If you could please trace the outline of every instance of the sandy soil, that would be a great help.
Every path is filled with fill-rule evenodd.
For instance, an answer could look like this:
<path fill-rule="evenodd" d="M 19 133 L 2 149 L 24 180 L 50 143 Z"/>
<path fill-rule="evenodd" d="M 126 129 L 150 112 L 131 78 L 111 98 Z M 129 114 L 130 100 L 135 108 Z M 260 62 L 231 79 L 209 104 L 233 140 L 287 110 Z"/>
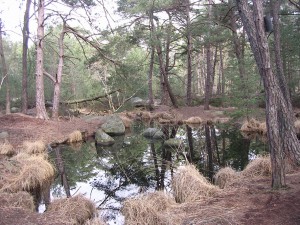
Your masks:
<path fill-rule="evenodd" d="M 250 224 L 283 225 L 293 225 L 300 224 L 300 171 L 295 171 L 287 176 L 287 188 L 280 190 L 271 190 L 271 178 L 257 178 L 244 184 L 237 184 L 237 186 L 224 191 L 216 197 L 197 202 L 181 204 L 173 212 L 179 214 L 184 218 L 183 224 Z M 5 131 L 9 133 L 8 141 L 16 147 L 20 147 L 25 140 L 42 140 L 48 143 L 65 140 L 68 134 L 75 130 L 85 131 L 90 135 L 102 124 L 101 116 L 97 119 L 87 122 L 77 118 L 71 120 L 49 121 L 40 120 L 33 117 L 20 114 L 12 114 L 0 117 L 0 132 Z M 12 209 L 2 208 L 0 204 L 0 225 L 37 224 L 49 225 L 52 224 L 63 224 L 56 221 L 43 218 L 42 215 L 28 212 L 18 208 Z M 202 107 L 188 107 L 177 109 L 172 109 L 168 107 L 161 107 L 156 111 L 166 111 L 179 114 L 182 119 L 186 119 L 192 116 L 199 116 L 208 120 L 213 120 L 217 118 L 227 119 L 221 109 L 215 108 L 209 111 L 204 111 Z"/>

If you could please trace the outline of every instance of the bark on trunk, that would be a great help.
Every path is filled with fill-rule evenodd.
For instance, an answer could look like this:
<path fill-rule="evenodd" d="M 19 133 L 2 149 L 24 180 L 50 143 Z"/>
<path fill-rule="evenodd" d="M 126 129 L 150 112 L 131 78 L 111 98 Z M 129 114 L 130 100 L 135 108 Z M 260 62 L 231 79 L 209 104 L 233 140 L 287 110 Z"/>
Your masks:
<path fill-rule="evenodd" d="M 1 60 L 2 74 L 3 79 L 5 79 L 6 91 L 6 114 L 10 114 L 10 89 L 9 76 L 7 67 L 4 52 L 3 42 L 2 33 L 2 22 L 0 18 L 0 56 Z"/>
<path fill-rule="evenodd" d="M 53 100 L 52 117 L 53 119 L 57 119 L 59 115 L 59 110 L 60 96 L 60 92 L 62 77 L 63 68 L 64 58 L 64 45 L 65 27 L 65 22 L 64 22 L 61 34 L 60 33 L 59 44 L 59 61 L 56 75 L 55 79 L 54 88 Z"/>
<path fill-rule="evenodd" d="M 28 68 L 27 57 L 28 49 L 29 29 L 29 14 L 31 2 L 31 0 L 27 0 L 26 3 L 26 9 L 24 15 L 24 25 L 22 33 L 23 37 L 22 57 L 22 111 L 25 115 L 27 113 L 28 103 L 28 94 L 27 89 L 28 83 L 27 85 L 28 77 Z"/>
<path fill-rule="evenodd" d="M 187 28 L 186 26 L 187 32 L 187 37 L 186 35 L 187 43 L 187 90 L 186 103 L 189 107 L 192 103 L 192 39 L 191 30 L 190 11 L 190 0 L 186 0 L 186 16 Z"/>
<path fill-rule="evenodd" d="M 213 155 L 211 141 L 211 134 L 209 125 L 205 124 L 205 137 L 206 147 L 208 158 L 207 157 L 208 165 L 208 176 L 211 181 L 212 181 L 213 177 Z"/>
<path fill-rule="evenodd" d="M 45 5 L 44 0 L 39 0 L 38 5 L 38 26 L 37 30 L 36 59 L 36 117 L 42 119 L 49 119 L 49 118 L 47 114 L 45 106 L 44 89 L 43 65 L 44 61 L 43 56 L 44 40 L 43 42 L 44 36 L 44 7 Z"/>
<path fill-rule="evenodd" d="M 280 88 L 278 79 L 274 74 L 272 70 L 268 44 L 264 29 L 263 18 L 263 6 L 261 1 L 253 1 L 253 9 L 251 9 L 247 0 L 237 0 L 237 4 L 242 21 L 246 30 L 255 59 L 259 69 L 260 74 L 262 78 L 264 86 L 266 98 L 266 117 L 267 129 L 272 168 L 272 184 L 273 188 L 279 188 L 285 185 L 285 158 L 287 157 L 294 164 L 299 163 L 300 157 L 300 145 L 296 135 L 292 117 L 287 101 L 281 88 Z"/>

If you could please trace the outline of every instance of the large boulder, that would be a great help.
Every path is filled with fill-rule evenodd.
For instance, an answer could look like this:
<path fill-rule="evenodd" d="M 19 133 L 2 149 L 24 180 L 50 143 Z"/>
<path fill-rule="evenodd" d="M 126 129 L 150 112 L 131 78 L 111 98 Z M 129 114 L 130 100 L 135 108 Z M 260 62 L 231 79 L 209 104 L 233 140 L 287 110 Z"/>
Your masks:
<path fill-rule="evenodd" d="M 147 128 L 145 131 L 144 129 L 143 136 L 147 138 L 160 139 L 164 139 L 164 133 L 160 130 L 156 128 Z"/>
<path fill-rule="evenodd" d="M 112 137 L 105 133 L 102 129 L 98 129 L 95 134 L 95 138 L 96 144 L 100 145 L 109 146 L 114 144 L 115 142 L 115 141 Z"/>
<path fill-rule="evenodd" d="M 104 132 L 108 134 L 113 136 L 116 135 L 121 135 L 125 133 L 125 127 L 122 120 L 118 115 L 115 114 L 111 115 L 105 116 L 105 121 L 102 125 L 101 127 Z"/>

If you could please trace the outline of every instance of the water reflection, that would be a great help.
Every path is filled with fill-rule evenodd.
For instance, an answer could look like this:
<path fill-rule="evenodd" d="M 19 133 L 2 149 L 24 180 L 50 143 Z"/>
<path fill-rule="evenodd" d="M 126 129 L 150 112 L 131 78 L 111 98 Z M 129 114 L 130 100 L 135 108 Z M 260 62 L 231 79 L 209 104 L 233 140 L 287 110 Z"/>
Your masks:
<path fill-rule="evenodd" d="M 147 127 L 142 123 L 136 123 L 126 135 L 114 137 L 116 143 L 111 146 L 97 146 L 93 140 L 82 143 L 80 147 L 76 146 L 60 146 L 51 153 L 51 157 L 57 168 L 58 172 L 58 176 L 53 185 L 51 191 L 52 198 L 74 195 L 80 193 L 91 199 L 95 202 L 103 217 L 109 224 L 124 224 L 124 219 L 119 211 L 123 200 L 129 197 L 134 196 L 142 192 L 150 192 L 157 190 L 165 189 L 170 190 L 170 185 L 174 170 L 178 166 L 188 161 L 194 163 L 203 174 L 212 180 L 215 171 L 219 168 L 225 166 L 230 165 L 236 169 L 240 169 L 244 168 L 252 154 L 256 154 L 266 150 L 265 145 L 257 140 L 251 141 L 244 138 L 236 127 L 223 125 L 217 126 L 211 124 L 207 124 L 203 126 L 193 127 L 185 125 L 184 126 L 158 125 L 150 124 L 151 127 L 156 127 L 163 131 L 165 138 L 160 140 L 146 139 L 142 134 Z M 171 140 L 167 144 L 167 140 Z"/>

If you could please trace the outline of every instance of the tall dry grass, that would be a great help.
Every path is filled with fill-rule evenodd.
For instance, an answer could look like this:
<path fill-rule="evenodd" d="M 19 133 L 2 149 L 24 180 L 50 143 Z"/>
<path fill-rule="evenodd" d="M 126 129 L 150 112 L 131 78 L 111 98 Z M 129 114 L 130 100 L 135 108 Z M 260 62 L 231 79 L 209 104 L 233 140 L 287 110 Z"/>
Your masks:
<path fill-rule="evenodd" d="M 198 171 L 194 165 L 187 165 L 178 168 L 178 170 L 175 174 L 172 183 L 172 188 L 175 199 L 178 203 L 190 202 L 202 199 L 204 197 L 212 196 L 216 194 L 220 189 L 216 186 L 212 184 Z"/>
<path fill-rule="evenodd" d="M 214 178 L 215 180 L 215 184 L 219 186 L 221 189 L 225 188 L 228 184 L 238 179 L 239 177 L 239 173 L 235 171 L 235 170 L 230 167 L 226 167 L 221 169 L 215 174 Z"/>
<path fill-rule="evenodd" d="M 251 161 L 249 163 L 246 167 L 241 173 L 242 176 L 246 178 L 256 177 L 261 176 L 270 176 L 272 172 L 270 156 L 260 156 Z"/>
<path fill-rule="evenodd" d="M 10 208 L 19 207 L 29 211 L 34 212 L 35 211 L 35 207 L 33 198 L 29 193 L 24 191 L 19 191 L 21 192 L 13 193 L 0 192 L 0 196 L 1 208 Z"/>
<path fill-rule="evenodd" d="M 172 225 L 181 224 L 181 218 L 177 215 L 171 215 L 168 210 L 175 206 L 176 204 L 173 198 L 162 191 L 158 191 L 153 193 L 149 193 L 133 198 L 126 200 L 123 204 L 122 212 L 125 217 L 126 224 L 154 225 Z"/>
<path fill-rule="evenodd" d="M 24 153 L 24 157 L 20 157 L 14 162 L 18 168 L 18 172 L 12 174 L 8 177 L 4 177 L 4 186 L 0 189 L 9 192 L 16 192 L 24 190 L 28 191 L 43 187 L 43 186 L 48 184 L 52 182 L 54 178 L 55 174 L 55 169 L 53 165 L 45 159 L 43 155 L 36 155 L 26 156 Z"/>
<path fill-rule="evenodd" d="M 77 195 L 75 196 L 70 198 L 58 199 L 53 201 L 49 206 L 47 210 L 47 213 L 52 214 L 68 222 L 75 225 L 84 224 L 84 222 L 92 218 L 96 215 L 97 212 L 94 203 L 90 200 L 81 195 Z"/>
<path fill-rule="evenodd" d="M 69 134 L 68 139 L 68 143 L 73 143 L 83 141 L 83 137 L 81 132 L 77 130 Z"/>
<path fill-rule="evenodd" d="M 16 155 L 16 153 L 13 147 L 10 143 L 6 142 L 5 142 L 1 144 L 0 145 L 0 154 L 2 155 L 13 156 L 15 153 Z"/>
<path fill-rule="evenodd" d="M 201 124 L 203 122 L 202 118 L 198 117 L 192 117 L 188 118 L 189 119 L 182 121 L 186 124 Z"/>
<path fill-rule="evenodd" d="M 40 140 L 38 141 L 33 142 L 25 141 L 23 144 L 23 151 L 28 154 L 36 154 L 45 153 L 46 149 L 46 146 L 44 142 Z"/>

